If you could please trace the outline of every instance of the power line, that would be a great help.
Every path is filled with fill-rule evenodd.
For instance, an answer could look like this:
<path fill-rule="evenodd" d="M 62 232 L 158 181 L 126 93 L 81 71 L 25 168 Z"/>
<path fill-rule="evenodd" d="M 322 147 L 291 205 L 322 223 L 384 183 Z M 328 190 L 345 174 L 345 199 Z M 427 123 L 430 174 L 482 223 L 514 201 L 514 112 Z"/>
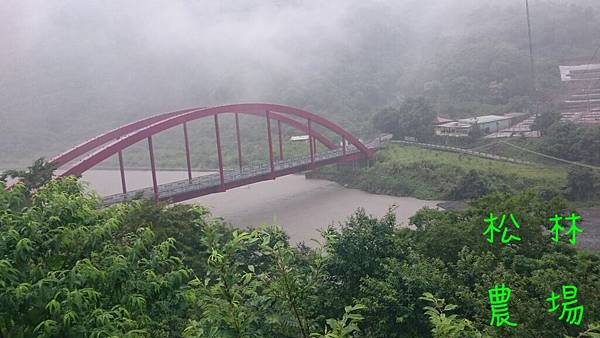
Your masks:
<path fill-rule="evenodd" d="M 559 161 L 573 165 L 592 169 L 596 170 L 600 170 L 600 167 L 595 166 L 581 163 L 567 160 L 548 155 L 515 145 L 505 141 L 497 141 L 499 142 L 520 150 L 528 152 L 544 157 L 558 161 Z"/>

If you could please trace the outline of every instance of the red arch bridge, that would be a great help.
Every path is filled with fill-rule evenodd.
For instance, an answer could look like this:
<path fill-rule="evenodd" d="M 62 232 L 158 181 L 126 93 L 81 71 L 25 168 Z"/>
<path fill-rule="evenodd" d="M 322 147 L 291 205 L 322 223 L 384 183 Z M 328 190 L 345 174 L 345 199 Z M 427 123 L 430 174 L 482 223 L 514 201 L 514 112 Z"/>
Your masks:
<path fill-rule="evenodd" d="M 282 105 L 250 103 L 188 109 L 160 114 L 125 125 L 102 134 L 76 146 L 50 160 L 59 170 L 64 170 L 58 177 L 73 175 L 79 176 L 111 156 L 117 156 L 120 170 L 122 193 L 103 197 L 103 204 L 108 205 L 136 198 L 148 198 L 157 201 L 177 202 L 246 185 L 312 169 L 324 165 L 370 158 L 382 144 L 382 137 L 366 144 L 336 124 L 324 118 L 297 108 Z M 181 128 L 185 150 L 188 179 L 164 184 L 159 184 L 157 179 L 153 140 L 153 136 L 161 132 L 174 128 Z M 193 178 L 190 156 L 190 143 L 188 139 L 188 122 L 203 118 L 213 119 L 218 163 L 218 172 Z M 256 165 L 244 165 L 240 135 L 240 122 L 239 115 L 249 115 L 265 119 L 266 123 L 265 131 L 269 157 L 269 162 Z M 152 187 L 128 192 L 123 161 L 123 150 L 141 141 L 147 141 L 152 179 Z M 219 117 L 225 114 L 233 114 L 235 118 L 235 131 L 237 142 L 237 152 L 238 166 L 233 170 L 225 170 L 223 163 L 222 144 L 219 126 Z M 282 137 L 282 124 L 289 126 L 308 136 L 308 145 L 306 155 L 292 158 L 284 158 Z M 322 144 L 326 150 L 318 152 L 317 143 Z M 274 146 L 279 148 L 277 157 L 274 156 Z M 275 142 L 273 132 L 274 127 L 277 133 Z"/>

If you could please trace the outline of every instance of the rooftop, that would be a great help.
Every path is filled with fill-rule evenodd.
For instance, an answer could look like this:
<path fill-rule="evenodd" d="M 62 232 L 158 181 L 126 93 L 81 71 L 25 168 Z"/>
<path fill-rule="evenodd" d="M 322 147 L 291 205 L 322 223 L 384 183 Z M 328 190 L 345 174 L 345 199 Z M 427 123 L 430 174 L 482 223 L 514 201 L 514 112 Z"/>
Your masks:
<path fill-rule="evenodd" d="M 454 121 L 452 122 L 445 123 L 443 124 L 437 125 L 437 127 L 456 128 L 470 128 L 471 126 L 471 124 L 463 123 Z"/>
<path fill-rule="evenodd" d="M 576 75 L 585 75 L 585 73 L 597 73 L 600 69 L 600 64 L 584 64 L 580 65 L 559 66 L 561 77 L 561 81 L 568 81 L 577 80 Z M 591 78 L 596 78 L 596 76 L 592 76 Z"/>
<path fill-rule="evenodd" d="M 493 122 L 498 121 L 506 120 L 511 118 L 511 116 L 488 115 L 463 119 L 461 119 L 457 120 L 460 122 L 471 124 L 481 124 Z"/>
<path fill-rule="evenodd" d="M 441 124 L 455 121 L 455 120 L 448 118 L 440 116 L 438 116 L 434 119 L 433 123 L 436 124 Z"/>

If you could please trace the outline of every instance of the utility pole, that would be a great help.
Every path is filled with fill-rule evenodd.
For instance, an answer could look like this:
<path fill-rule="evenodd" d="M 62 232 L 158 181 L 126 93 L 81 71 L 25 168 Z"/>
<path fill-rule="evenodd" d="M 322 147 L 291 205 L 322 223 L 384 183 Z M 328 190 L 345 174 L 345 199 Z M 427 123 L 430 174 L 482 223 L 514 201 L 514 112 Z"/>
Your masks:
<path fill-rule="evenodd" d="M 531 30 L 531 26 L 529 6 L 529 0 L 525 0 L 526 14 L 527 19 L 528 37 L 529 46 L 530 62 L 530 80 L 531 84 L 530 91 L 532 96 L 533 102 L 533 108 L 536 121 L 538 117 L 538 104 L 537 99 L 536 80 L 534 59 L 533 52 L 533 47 Z"/>
<path fill-rule="evenodd" d="M 530 60 L 530 65 L 531 87 L 534 92 L 535 92 L 536 87 L 535 80 L 535 68 L 533 52 L 532 36 L 531 31 L 530 13 L 529 10 L 529 0 L 525 0 L 526 10 L 527 21 L 528 33 L 529 48 Z"/>

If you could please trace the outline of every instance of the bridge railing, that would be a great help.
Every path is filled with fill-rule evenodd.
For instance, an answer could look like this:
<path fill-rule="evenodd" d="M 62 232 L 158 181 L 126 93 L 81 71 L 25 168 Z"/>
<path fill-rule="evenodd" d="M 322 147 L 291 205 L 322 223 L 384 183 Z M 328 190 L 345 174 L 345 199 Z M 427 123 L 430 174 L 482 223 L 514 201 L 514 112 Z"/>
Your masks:
<path fill-rule="evenodd" d="M 219 186 L 221 185 L 220 175 L 217 172 L 192 178 L 192 180 L 184 180 L 158 185 L 160 198 L 169 198 L 181 194 Z M 271 168 L 269 163 L 263 163 L 255 165 L 244 167 L 240 170 L 229 170 L 224 173 L 224 183 L 230 183 L 253 177 L 264 175 L 271 173 Z M 131 191 L 124 194 L 114 194 L 103 198 L 103 204 L 108 205 L 133 199 L 140 196 L 143 198 L 152 199 L 154 195 L 153 187 Z M 304 166 L 311 163 L 311 158 L 304 156 L 298 156 L 274 162 L 274 170 L 277 171 Z M 314 161 L 317 162 L 329 159 L 343 156 L 345 152 L 341 149 L 334 149 L 314 154 Z M 354 154 L 361 151 L 353 145 L 346 146 L 346 155 Z"/>

